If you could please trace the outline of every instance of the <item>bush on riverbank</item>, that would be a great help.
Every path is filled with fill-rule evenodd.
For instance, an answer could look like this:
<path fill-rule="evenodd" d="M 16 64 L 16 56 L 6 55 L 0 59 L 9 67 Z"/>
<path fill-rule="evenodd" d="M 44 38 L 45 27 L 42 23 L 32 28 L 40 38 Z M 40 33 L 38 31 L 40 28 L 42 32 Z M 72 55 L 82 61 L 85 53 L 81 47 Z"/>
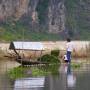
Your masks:
<path fill-rule="evenodd" d="M 43 57 L 38 58 L 38 62 L 39 61 L 52 64 L 53 63 L 60 63 L 60 60 L 58 59 L 59 58 L 52 55 L 47 54 L 45 55 L 41 56 Z"/>
<path fill-rule="evenodd" d="M 52 50 L 51 53 L 51 55 L 58 57 L 60 52 L 60 50 Z"/>
<path fill-rule="evenodd" d="M 38 62 L 39 61 L 51 64 L 54 63 L 60 63 L 60 61 L 58 57 L 59 55 L 59 50 L 52 50 L 51 53 L 51 55 L 47 54 L 43 55 L 42 57 L 38 58 Z"/>

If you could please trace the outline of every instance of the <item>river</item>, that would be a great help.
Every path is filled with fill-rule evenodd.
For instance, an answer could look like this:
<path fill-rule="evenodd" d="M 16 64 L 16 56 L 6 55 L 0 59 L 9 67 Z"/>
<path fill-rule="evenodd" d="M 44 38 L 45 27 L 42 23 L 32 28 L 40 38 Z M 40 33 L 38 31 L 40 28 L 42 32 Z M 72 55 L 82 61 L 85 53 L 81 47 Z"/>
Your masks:
<path fill-rule="evenodd" d="M 16 67 L 20 66 L 19 65 L 18 63 L 12 60 L 0 60 L 0 90 L 90 90 L 90 64 L 86 63 L 82 63 L 84 64 L 79 68 L 75 69 L 72 69 L 71 65 L 65 65 L 63 64 L 59 66 L 58 71 L 59 72 L 58 75 L 49 74 L 44 76 L 32 77 L 32 76 L 24 78 L 18 79 L 16 79 L 12 84 L 12 82 L 7 75 L 9 69 Z"/>

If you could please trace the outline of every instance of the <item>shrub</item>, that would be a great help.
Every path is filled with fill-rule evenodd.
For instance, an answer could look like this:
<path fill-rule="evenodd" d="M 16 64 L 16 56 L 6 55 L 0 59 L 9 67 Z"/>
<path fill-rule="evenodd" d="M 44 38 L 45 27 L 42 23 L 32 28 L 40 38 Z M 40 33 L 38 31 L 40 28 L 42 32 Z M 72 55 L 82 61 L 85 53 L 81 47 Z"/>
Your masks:
<path fill-rule="evenodd" d="M 51 53 L 51 55 L 58 57 L 60 52 L 60 50 L 52 50 Z"/>
<path fill-rule="evenodd" d="M 52 63 L 59 63 L 60 61 L 58 58 L 58 57 L 51 55 L 50 56 L 49 62 Z"/>
<path fill-rule="evenodd" d="M 44 55 L 40 58 L 38 58 L 38 61 L 49 63 L 59 63 L 60 61 L 58 58 L 58 57 L 52 55 L 46 54 L 47 55 Z"/>
<path fill-rule="evenodd" d="M 50 55 L 48 54 L 44 55 L 42 57 L 38 58 L 38 61 L 47 62 L 49 61 Z"/>

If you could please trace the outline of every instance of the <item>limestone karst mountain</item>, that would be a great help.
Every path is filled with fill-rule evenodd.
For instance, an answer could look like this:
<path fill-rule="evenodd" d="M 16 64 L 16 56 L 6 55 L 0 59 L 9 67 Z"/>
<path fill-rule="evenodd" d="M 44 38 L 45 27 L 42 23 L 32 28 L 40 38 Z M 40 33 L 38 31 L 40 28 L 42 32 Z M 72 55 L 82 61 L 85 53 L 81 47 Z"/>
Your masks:
<path fill-rule="evenodd" d="M 58 39 L 62 37 L 63 38 L 68 37 L 68 36 L 73 38 L 80 39 L 89 39 L 90 31 L 90 1 L 88 0 L 0 0 L 0 33 L 1 31 L 0 37 L 3 38 L 4 38 L 5 33 L 7 38 L 10 34 L 12 38 L 12 41 L 14 38 L 13 33 L 16 34 L 21 32 L 23 28 L 25 31 L 25 35 L 28 36 L 27 34 L 31 32 L 35 32 L 39 33 L 41 32 L 45 34 L 47 33 L 54 34 L 58 35 Z M 20 37 L 22 36 L 18 35 L 19 38 L 22 38 Z M 40 40 L 40 37 L 39 38 Z"/>

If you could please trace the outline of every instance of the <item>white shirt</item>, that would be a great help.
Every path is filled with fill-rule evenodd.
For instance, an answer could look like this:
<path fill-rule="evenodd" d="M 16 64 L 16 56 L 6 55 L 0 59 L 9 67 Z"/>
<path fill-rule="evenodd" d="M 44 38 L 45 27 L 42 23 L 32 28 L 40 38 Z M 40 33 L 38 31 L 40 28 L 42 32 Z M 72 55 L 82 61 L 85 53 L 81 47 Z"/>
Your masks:
<path fill-rule="evenodd" d="M 72 52 L 74 48 L 74 46 L 72 42 L 68 42 L 66 45 L 66 47 L 67 51 L 68 51 Z"/>

